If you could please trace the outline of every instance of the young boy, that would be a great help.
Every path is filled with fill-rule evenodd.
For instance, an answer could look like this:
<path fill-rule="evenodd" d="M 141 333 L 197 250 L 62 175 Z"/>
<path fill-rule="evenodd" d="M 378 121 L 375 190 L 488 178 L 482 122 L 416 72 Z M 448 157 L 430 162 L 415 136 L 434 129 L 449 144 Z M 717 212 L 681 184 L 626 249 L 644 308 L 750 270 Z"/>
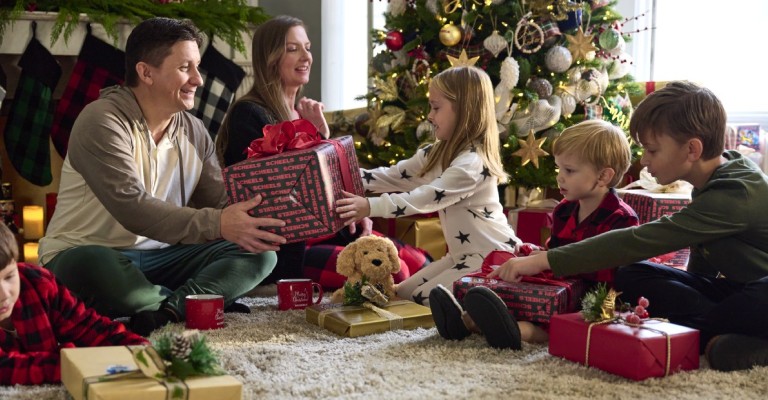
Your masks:
<path fill-rule="evenodd" d="M 588 120 L 568 128 L 553 142 L 552 151 L 558 170 L 557 180 L 563 199 L 553 211 L 553 228 L 548 247 L 554 248 L 585 239 L 610 230 L 635 226 L 639 223 L 636 213 L 620 199 L 613 188 L 621 181 L 631 162 L 631 155 L 628 141 L 623 131 L 610 123 L 600 120 Z M 437 287 L 430 292 L 430 302 L 438 330 L 446 339 L 464 339 L 471 330 L 483 332 L 491 347 L 520 349 L 521 341 L 534 342 L 545 342 L 548 338 L 547 332 L 528 321 L 517 322 L 494 292 L 484 287 L 471 288 L 463 300 L 467 311 L 463 313 L 459 304 L 446 287 Z M 613 268 L 594 273 L 582 274 L 578 277 L 593 281 L 601 281 L 613 284 Z"/>
<path fill-rule="evenodd" d="M 531 275 L 550 269 L 558 276 L 601 270 L 614 265 L 629 265 L 618 269 L 615 285 L 623 300 L 634 304 L 641 295 L 650 300 L 649 313 L 655 317 L 664 317 L 673 322 L 700 330 L 702 349 L 714 370 L 748 369 L 754 365 L 768 365 L 768 319 L 764 316 L 768 305 L 768 213 L 761 211 L 768 194 L 768 177 L 753 163 L 734 151 L 723 152 L 726 114 L 721 103 L 711 91 L 688 82 L 675 82 L 651 94 L 639 104 L 630 121 L 630 132 L 645 150 L 641 161 L 662 185 L 681 179 L 694 185 L 691 204 L 674 214 L 633 228 L 608 232 L 587 240 L 528 257 L 511 259 L 492 274 L 508 281 L 518 281 L 523 275 Z M 686 247 L 692 247 L 687 272 L 640 260 Z"/>
<path fill-rule="evenodd" d="M 81 346 L 96 346 L 146 344 L 146 339 L 126 330 L 122 324 L 100 316 L 93 309 L 87 309 L 81 301 L 72 296 L 66 288 L 60 285 L 49 271 L 32 265 L 17 264 L 18 246 L 11 232 L 4 224 L 0 224 L 0 308 L 0 385 L 56 383 L 60 381 L 60 349 Z"/>

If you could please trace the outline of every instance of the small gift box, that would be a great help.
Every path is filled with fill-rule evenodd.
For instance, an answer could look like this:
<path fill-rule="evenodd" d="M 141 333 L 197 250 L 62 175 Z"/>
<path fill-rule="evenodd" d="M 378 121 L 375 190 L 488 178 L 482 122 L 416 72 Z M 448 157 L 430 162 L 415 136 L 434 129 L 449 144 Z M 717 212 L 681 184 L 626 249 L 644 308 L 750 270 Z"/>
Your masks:
<path fill-rule="evenodd" d="M 430 217 L 410 216 L 395 219 L 395 237 L 403 242 L 424 250 L 435 260 L 442 258 L 447 253 L 447 247 L 442 230 L 440 221 L 438 217 Z"/>
<path fill-rule="evenodd" d="M 107 400 L 128 400 L 132 399 L 153 400 L 164 400 L 168 398 L 186 398 L 174 396 L 184 389 L 177 384 L 187 388 L 187 400 L 204 400 L 209 399 L 230 400 L 240 400 L 242 396 L 242 383 L 234 378 L 226 375 L 188 378 L 182 382 L 153 379 L 140 373 L 131 348 L 124 346 L 111 346 L 109 347 L 69 348 L 61 350 L 61 379 L 69 394 L 76 400 L 100 399 Z"/>
<path fill-rule="evenodd" d="M 517 320 L 541 323 L 548 323 L 553 315 L 576 311 L 580 300 L 586 290 L 586 283 L 580 279 L 563 279 L 541 274 L 536 276 L 524 277 L 521 282 L 508 282 L 498 279 L 490 279 L 485 276 L 492 271 L 493 266 L 501 265 L 505 261 L 514 255 L 503 251 L 493 251 L 486 257 L 480 272 L 467 275 L 454 282 L 453 287 L 453 293 L 457 299 L 462 299 L 469 289 L 476 286 L 484 286 L 493 290 L 502 300 Z"/>
<path fill-rule="evenodd" d="M 352 137 L 346 136 L 336 139 L 323 140 L 312 124 L 302 119 L 264 127 L 264 139 L 254 140 L 248 149 L 249 159 L 223 169 L 223 175 L 230 203 L 245 201 L 259 194 L 263 196 L 263 202 L 249 212 L 255 217 L 277 218 L 286 222 L 286 227 L 264 227 L 263 229 L 282 236 L 290 243 L 332 234 L 342 229 L 345 223 L 335 211 L 335 201 L 343 197 L 342 190 L 362 196 L 364 191 Z"/>
<path fill-rule="evenodd" d="M 549 238 L 553 222 L 553 208 L 537 208 L 527 207 L 525 208 L 512 209 L 508 211 L 508 221 L 510 225 L 515 231 L 517 237 L 526 243 L 531 243 L 540 246 L 544 246 Z"/>
<path fill-rule="evenodd" d="M 684 370 L 694 370 L 699 368 L 699 331 L 671 323 L 654 320 L 647 320 L 641 324 L 629 324 L 622 320 L 615 319 L 590 323 L 584 320 L 580 312 L 553 316 L 550 324 L 549 353 L 568 360 L 597 368 L 629 379 L 640 380 L 652 377 L 662 377 Z"/>
<path fill-rule="evenodd" d="M 336 303 L 331 303 L 314 305 L 305 309 L 307 321 L 340 335 L 350 337 L 355 337 L 399 329 L 429 328 L 434 327 L 434 322 L 429 308 L 407 300 L 394 300 L 381 307 L 366 303 L 361 306 L 346 306 Z"/>

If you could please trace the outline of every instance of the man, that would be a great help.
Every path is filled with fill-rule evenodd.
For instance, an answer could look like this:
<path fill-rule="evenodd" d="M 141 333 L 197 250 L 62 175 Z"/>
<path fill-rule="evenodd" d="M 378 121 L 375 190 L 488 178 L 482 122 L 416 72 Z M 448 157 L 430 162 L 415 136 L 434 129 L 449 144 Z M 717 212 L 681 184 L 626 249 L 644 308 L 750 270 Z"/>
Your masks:
<path fill-rule="evenodd" d="M 100 98 L 84 108 L 75 122 L 63 166 L 56 212 L 40 245 L 40 261 L 74 292 L 100 313 L 112 317 L 132 315 L 129 328 L 145 336 L 169 322 L 183 321 L 185 317 L 185 297 L 190 294 L 210 293 L 223 295 L 227 308 L 270 273 L 276 262 L 275 252 L 285 239 L 260 229 L 266 226 L 284 226 L 283 221 L 267 218 L 253 218 L 246 212 L 261 203 L 261 197 L 226 207 L 227 199 L 213 143 L 202 122 L 185 111 L 193 108 L 195 91 L 203 82 L 199 72 L 201 35 L 192 23 L 164 18 L 152 18 L 141 23 L 131 32 L 126 45 L 126 86 L 103 89 Z"/>

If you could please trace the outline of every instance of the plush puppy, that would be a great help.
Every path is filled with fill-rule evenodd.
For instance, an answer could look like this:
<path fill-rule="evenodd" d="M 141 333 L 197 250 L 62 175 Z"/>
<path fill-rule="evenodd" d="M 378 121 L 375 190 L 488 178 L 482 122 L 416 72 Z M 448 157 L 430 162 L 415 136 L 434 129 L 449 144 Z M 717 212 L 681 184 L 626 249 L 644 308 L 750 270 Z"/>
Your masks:
<path fill-rule="evenodd" d="M 385 237 L 370 235 L 361 237 L 346 246 L 339 254 L 337 258 L 336 270 L 340 274 L 347 277 L 347 282 L 353 284 L 360 281 L 365 277 L 367 283 L 374 286 L 390 299 L 395 296 L 395 287 L 392 274 L 400 271 L 400 261 L 397 249 L 392 241 Z M 338 303 L 343 302 L 344 294 L 344 288 L 340 288 L 332 294 L 331 302 Z"/>

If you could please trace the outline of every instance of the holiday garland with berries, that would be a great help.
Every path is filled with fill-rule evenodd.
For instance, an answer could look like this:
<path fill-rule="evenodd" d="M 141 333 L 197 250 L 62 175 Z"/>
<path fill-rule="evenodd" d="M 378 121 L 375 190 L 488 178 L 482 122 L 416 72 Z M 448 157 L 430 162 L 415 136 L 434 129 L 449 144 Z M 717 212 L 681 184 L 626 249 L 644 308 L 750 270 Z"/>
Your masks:
<path fill-rule="evenodd" d="M 67 41 L 81 21 L 82 13 L 92 22 L 103 25 L 108 36 L 116 41 L 118 37 L 118 23 L 137 24 L 143 20 L 154 17 L 162 17 L 191 20 L 198 28 L 210 37 L 217 37 L 242 53 L 246 50 L 241 34 L 248 31 L 251 26 L 260 24 L 269 18 L 260 7 L 249 6 L 247 0 L 131 0 L 109 1 L 76 0 L 62 1 L 40 0 L 17 0 L 13 1 L 0 1 L 0 42 L 4 36 L 5 31 L 10 22 L 17 19 L 26 11 L 50 12 L 58 13 L 51 33 L 51 44 L 55 43 L 61 36 Z"/>
<path fill-rule="evenodd" d="M 454 65 L 475 65 L 487 71 L 495 87 L 496 113 L 502 147 L 502 161 L 513 185 L 529 188 L 556 187 L 556 169 L 550 149 L 553 140 L 567 127 L 589 118 L 603 118 L 627 131 L 631 111 L 630 96 L 640 94 L 640 87 L 628 72 L 633 61 L 624 49 L 631 33 L 621 30 L 626 20 L 614 10 L 616 1 L 514 0 L 390 0 L 385 18 L 386 30 L 374 31 L 374 43 L 386 45 L 386 49 L 376 54 L 371 63 L 371 88 L 365 97 L 369 102 L 369 112 L 356 121 L 357 131 L 364 136 L 357 151 L 362 162 L 374 166 L 391 165 L 414 154 L 419 145 L 432 140 L 427 93 L 431 76 Z M 633 145 L 634 157 L 639 148 Z"/>

